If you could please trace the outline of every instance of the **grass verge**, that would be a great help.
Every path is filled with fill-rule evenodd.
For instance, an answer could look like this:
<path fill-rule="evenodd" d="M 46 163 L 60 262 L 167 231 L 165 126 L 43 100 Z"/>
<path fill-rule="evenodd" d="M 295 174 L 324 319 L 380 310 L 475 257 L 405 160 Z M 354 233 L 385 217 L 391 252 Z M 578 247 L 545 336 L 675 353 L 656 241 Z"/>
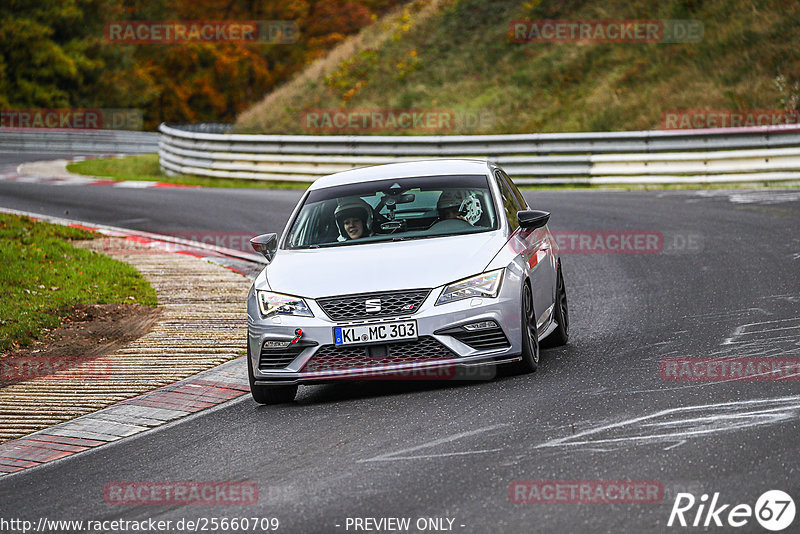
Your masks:
<path fill-rule="evenodd" d="M 84 175 L 108 178 L 116 180 L 141 180 L 210 187 L 254 188 L 269 189 L 306 189 L 311 183 L 301 182 L 264 181 L 205 178 L 186 176 L 173 177 L 162 174 L 159 167 L 157 154 L 149 154 L 117 158 L 93 159 L 67 164 L 67 170 Z M 609 185 L 579 184 L 543 185 L 519 185 L 523 189 L 552 190 L 574 189 L 625 190 L 703 189 L 751 189 L 774 188 L 800 188 L 800 181 L 772 182 L 756 182 L 705 183 L 669 184 L 629 184 Z"/>
<path fill-rule="evenodd" d="M 116 158 L 108 158 L 88 159 L 83 161 L 70 163 L 66 166 L 68 171 L 82 175 L 98 177 L 121 181 L 129 180 L 146 181 L 152 181 L 182 185 L 201 186 L 206 187 L 292 189 L 305 189 L 311 184 L 304 182 L 282 181 L 259 181 L 244 179 L 234 179 L 188 176 L 186 175 L 170 176 L 161 172 L 157 153 Z"/>
<path fill-rule="evenodd" d="M 74 306 L 87 304 L 134 303 L 152 306 L 157 304 L 155 292 L 133 267 L 104 255 L 73 247 L 69 241 L 95 238 L 97 234 L 80 229 L 38 222 L 28 218 L 0 213 L 0 304 L 0 352 L 26 345 L 61 323 Z"/>

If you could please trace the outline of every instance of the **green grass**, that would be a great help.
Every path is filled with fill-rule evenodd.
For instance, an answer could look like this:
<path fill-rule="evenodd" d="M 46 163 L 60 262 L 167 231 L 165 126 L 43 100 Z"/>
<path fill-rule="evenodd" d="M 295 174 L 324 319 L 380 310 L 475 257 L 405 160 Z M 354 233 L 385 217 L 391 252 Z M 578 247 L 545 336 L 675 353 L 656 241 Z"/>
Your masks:
<path fill-rule="evenodd" d="M 68 164 L 66 170 L 78 174 L 121 181 L 125 180 L 152 181 L 192 186 L 238 188 L 269 188 L 292 189 L 306 189 L 310 183 L 287 181 L 259 181 L 244 179 L 232 179 L 189 176 L 188 175 L 170 176 L 161 172 L 157 153 L 116 158 L 107 158 L 89 159 Z"/>
<path fill-rule="evenodd" d="M 29 344 L 50 329 L 57 327 L 74 306 L 83 304 L 134 303 L 152 306 L 157 304 L 155 292 L 133 267 L 104 255 L 74 247 L 69 241 L 95 238 L 97 234 L 80 229 L 37 222 L 27 218 L 0 213 L 0 319 L 0 352 Z"/>
<path fill-rule="evenodd" d="M 67 168 L 70 172 L 119 180 L 165 181 L 168 177 L 161 172 L 157 153 L 117 158 L 105 158 L 89 159 L 78 162 L 68 163 Z"/>
<path fill-rule="evenodd" d="M 308 134 L 301 120 L 304 110 L 319 108 L 375 109 L 382 108 L 450 109 L 459 114 L 484 112 L 487 119 L 472 125 L 464 123 L 438 133 L 448 134 L 612 131 L 659 129 L 664 111 L 695 109 L 727 110 L 797 109 L 800 88 L 800 3 L 781 0 L 535 0 L 524 2 L 517 0 L 410 1 L 402 18 L 386 17 L 347 42 L 292 81 L 275 90 L 239 117 L 235 128 L 238 133 Z M 601 42 L 519 43 L 508 38 L 509 22 L 519 19 L 539 20 L 668 19 L 699 20 L 704 26 L 703 39 L 695 43 L 605 43 Z M 388 132 L 366 131 L 358 133 L 374 135 Z"/>

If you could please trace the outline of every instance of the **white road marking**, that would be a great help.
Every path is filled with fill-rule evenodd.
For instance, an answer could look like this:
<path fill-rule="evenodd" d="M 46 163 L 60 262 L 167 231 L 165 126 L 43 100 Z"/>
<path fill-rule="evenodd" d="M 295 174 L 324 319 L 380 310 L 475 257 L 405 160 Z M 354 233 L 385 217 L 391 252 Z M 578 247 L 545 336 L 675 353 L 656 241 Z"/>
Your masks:
<path fill-rule="evenodd" d="M 667 441 L 684 441 L 697 436 L 748 428 L 766 424 L 774 424 L 798 418 L 800 414 L 800 395 L 770 399 L 761 399 L 694 406 L 663 410 L 655 413 L 593 428 L 576 434 L 550 440 L 536 446 L 533 448 L 589 446 L 596 447 L 601 444 L 612 444 L 625 445 L 648 444 Z M 610 433 L 617 430 L 630 432 L 630 435 L 618 437 L 603 437 L 599 435 L 605 432 Z M 657 421 L 658 418 L 680 416 L 684 414 L 688 417 L 667 421 Z"/>
<path fill-rule="evenodd" d="M 358 463 L 380 461 L 390 461 L 412 459 L 440 457 L 471 454 L 482 454 L 488 452 L 496 452 L 503 449 L 485 449 L 469 451 L 412 456 L 401 456 L 401 455 L 423 449 L 437 446 L 445 443 L 449 443 L 459 439 L 501 428 L 511 426 L 508 424 L 498 424 L 469 431 L 463 432 L 415 446 L 397 451 L 386 453 L 367 459 L 358 460 Z"/>
<path fill-rule="evenodd" d="M 663 449 L 665 451 L 672 450 L 670 449 L 676 448 L 688 442 L 686 441 L 688 440 L 681 440 L 681 441 Z"/>
<path fill-rule="evenodd" d="M 469 451 L 446 453 L 441 453 L 425 455 L 406 456 L 386 458 L 380 458 L 378 457 L 365 460 L 361 460 L 358 462 L 385 461 L 406 460 L 421 459 L 425 459 L 445 457 L 476 454 L 483 454 L 493 452 L 498 452 L 504 450 L 501 448 L 494 449 L 488 449 Z"/>

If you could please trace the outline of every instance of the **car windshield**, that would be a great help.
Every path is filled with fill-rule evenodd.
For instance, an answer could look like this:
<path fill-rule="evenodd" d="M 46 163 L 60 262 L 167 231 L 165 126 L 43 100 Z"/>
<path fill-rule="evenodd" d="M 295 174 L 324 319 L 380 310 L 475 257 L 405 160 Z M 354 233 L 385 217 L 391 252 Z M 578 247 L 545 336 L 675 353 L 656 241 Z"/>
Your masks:
<path fill-rule="evenodd" d="M 285 243 L 286 248 L 293 249 L 351 245 L 384 241 L 405 240 L 457 235 L 488 231 L 497 228 L 497 218 L 486 175 L 462 175 L 458 176 L 413 177 L 357 183 L 314 190 L 310 192 L 292 225 Z"/>

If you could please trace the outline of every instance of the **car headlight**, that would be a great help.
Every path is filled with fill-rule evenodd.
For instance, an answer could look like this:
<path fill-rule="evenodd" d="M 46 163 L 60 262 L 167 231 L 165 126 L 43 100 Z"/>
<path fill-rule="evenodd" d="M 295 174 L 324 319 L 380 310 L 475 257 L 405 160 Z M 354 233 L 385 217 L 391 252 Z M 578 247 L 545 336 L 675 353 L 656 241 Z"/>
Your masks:
<path fill-rule="evenodd" d="M 492 298 L 497 297 L 501 285 L 504 269 L 497 270 L 485 273 L 447 285 L 438 299 L 436 305 L 444 304 L 472 297 L 487 297 Z"/>
<path fill-rule="evenodd" d="M 300 298 L 267 291 L 256 290 L 257 299 L 261 313 L 266 317 L 274 315 L 287 315 L 307 317 L 315 317 L 304 300 Z"/>

